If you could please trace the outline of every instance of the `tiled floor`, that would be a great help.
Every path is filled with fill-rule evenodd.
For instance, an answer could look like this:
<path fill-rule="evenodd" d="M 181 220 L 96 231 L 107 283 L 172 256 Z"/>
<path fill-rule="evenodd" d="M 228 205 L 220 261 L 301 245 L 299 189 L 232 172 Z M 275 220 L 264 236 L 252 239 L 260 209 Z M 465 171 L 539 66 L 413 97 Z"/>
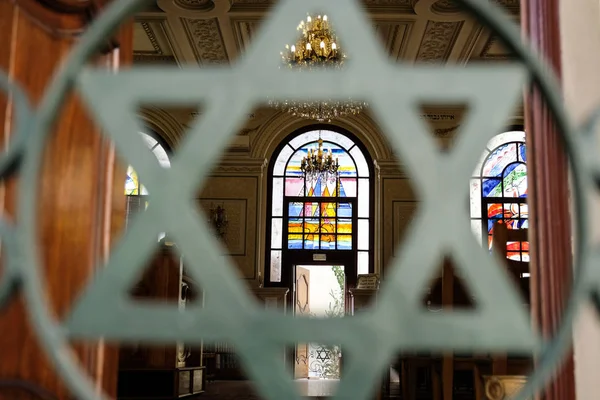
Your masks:
<path fill-rule="evenodd" d="M 206 392 L 199 397 L 199 399 L 208 400 L 263 400 L 255 391 L 251 381 L 216 381 L 214 382 L 208 382 L 206 388 Z M 332 395 L 338 382 L 335 380 L 312 380 L 303 379 L 296 381 L 298 386 L 299 393 L 314 400 L 322 399 Z"/>

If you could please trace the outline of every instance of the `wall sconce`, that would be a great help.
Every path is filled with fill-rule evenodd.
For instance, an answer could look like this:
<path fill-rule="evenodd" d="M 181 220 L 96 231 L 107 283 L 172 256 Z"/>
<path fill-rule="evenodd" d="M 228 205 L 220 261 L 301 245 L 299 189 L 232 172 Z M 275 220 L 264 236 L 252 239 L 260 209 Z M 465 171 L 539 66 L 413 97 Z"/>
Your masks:
<path fill-rule="evenodd" d="M 209 222 L 213 227 L 215 231 L 219 237 L 223 237 L 226 233 L 226 229 L 228 225 L 228 219 L 226 211 L 221 205 L 216 205 L 218 206 L 211 205 L 210 212 Z"/>

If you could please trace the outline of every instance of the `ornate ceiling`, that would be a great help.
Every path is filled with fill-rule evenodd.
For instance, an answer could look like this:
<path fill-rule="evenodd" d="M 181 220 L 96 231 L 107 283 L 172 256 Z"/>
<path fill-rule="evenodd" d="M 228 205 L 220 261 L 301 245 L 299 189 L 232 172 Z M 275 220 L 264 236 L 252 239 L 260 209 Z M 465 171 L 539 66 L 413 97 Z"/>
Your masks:
<path fill-rule="evenodd" d="M 135 28 L 135 58 L 137 63 L 157 63 L 196 64 L 200 65 L 229 63 L 245 51 L 262 21 L 268 14 L 274 2 L 270 0 L 206 0 L 157 0 L 154 8 L 137 16 Z M 417 62 L 436 63 L 465 63 L 471 61 L 492 61 L 505 59 L 509 56 L 490 34 L 470 16 L 462 12 L 455 2 L 450 0 L 363 0 L 383 44 L 393 59 Z M 496 0 L 509 13 L 518 18 L 519 0 Z"/>
<path fill-rule="evenodd" d="M 134 38 L 135 63 L 143 64 L 199 65 L 226 64 L 235 61 L 239 54 L 243 54 L 273 5 L 274 0 L 178 0 L 157 0 L 153 8 L 136 16 Z M 393 59 L 421 63 L 446 63 L 465 64 L 471 62 L 497 62 L 509 60 L 510 56 L 496 39 L 473 18 L 462 11 L 453 0 L 362 0 L 372 20 L 374 29 L 378 32 L 381 42 Z M 494 0 L 518 21 L 520 0 Z M 183 115 L 192 115 L 182 111 L 170 113 L 183 124 L 189 123 Z M 252 125 L 260 125 L 262 113 L 258 113 Z M 335 15 L 330 15 L 334 22 Z"/>

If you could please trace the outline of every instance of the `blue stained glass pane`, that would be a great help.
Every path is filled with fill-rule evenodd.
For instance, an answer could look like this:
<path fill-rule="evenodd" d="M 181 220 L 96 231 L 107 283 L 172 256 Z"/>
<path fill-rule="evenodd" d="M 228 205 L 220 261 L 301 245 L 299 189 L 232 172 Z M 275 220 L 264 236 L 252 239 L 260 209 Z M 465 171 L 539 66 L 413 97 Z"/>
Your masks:
<path fill-rule="evenodd" d="M 519 161 L 526 162 L 527 162 L 526 146 L 527 145 L 522 143 L 520 144 L 519 145 Z"/>
<path fill-rule="evenodd" d="M 348 218 L 352 217 L 352 205 L 349 203 L 339 203 L 338 207 L 338 211 L 337 213 L 338 217 L 344 217 Z"/>
<path fill-rule="evenodd" d="M 289 217 L 294 217 L 303 216 L 303 203 L 299 202 L 292 202 L 294 203 L 289 203 L 288 209 L 288 213 Z"/>
<path fill-rule="evenodd" d="M 502 196 L 502 188 L 500 179 L 483 179 L 482 186 L 482 197 L 498 197 Z"/>

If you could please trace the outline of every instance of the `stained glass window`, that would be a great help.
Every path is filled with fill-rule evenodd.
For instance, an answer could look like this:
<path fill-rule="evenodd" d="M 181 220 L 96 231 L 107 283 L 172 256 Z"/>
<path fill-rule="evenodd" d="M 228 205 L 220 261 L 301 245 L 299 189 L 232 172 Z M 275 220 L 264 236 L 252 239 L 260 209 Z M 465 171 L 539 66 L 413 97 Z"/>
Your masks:
<path fill-rule="evenodd" d="M 470 186 L 471 212 L 472 227 L 477 237 L 482 238 L 482 243 L 492 250 L 493 225 L 500 221 L 506 224 L 509 229 L 528 229 L 527 182 L 527 161 L 525 137 L 525 133 L 520 131 L 510 131 L 496 136 L 489 143 L 476 169 Z M 529 242 L 524 242 L 508 243 L 508 258 L 519 261 L 529 261 Z"/>
<path fill-rule="evenodd" d="M 321 250 L 351 251 L 356 253 L 359 273 L 369 273 L 370 247 L 370 170 L 362 149 L 348 136 L 334 131 L 324 130 L 314 130 L 297 135 L 284 145 L 276 155 L 272 165 L 271 227 L 270 234 L 270 280 L 275 283 L 281 280 L 281 251 L 300 250 L 308 251 Z M 302 159 L 307 156 L 309 149 L 317 149 L 319 137 L 323 140 L 323 146 L 339 163 L 338 177 L 328 178 L 324 176 L 314 179 L 306 178 L 300 168 Z"/>
<path fill-rule="evenodd" d="M 155 138 L 148 134 L 143 132 L 139 132 L 148 147 L 156 157 L 160 165 L 164 168 L 170 168 L 170 160 L 167 152 L 164 146 L 161 145 Z M 125 185 L 125 195 L 147 195 L 148 193 L 146 189 L 139 181 L 138 176 L 134 169 L 130 165 L 127 170 L 127 173 Z"/>
<path fill-rule="evenodd" d="M 128 166 L 125 183 L 126 207 L 126 227 L 135 214 L 146 209 L 148 205 L 148 199 L 147 201 L 148 192 L 144 186 L 139 180 L 137 173 L 131 166 Z M 154 137 L 144 132 L 140 132 L 141 137 L 143 138 L 144 142 L 156 157 L 160 165 L 164 168 L 170 168 L 170 160 L 166 148 Z M 164 233 L 159 233 L 159 240 L 164 237 Z"/>

